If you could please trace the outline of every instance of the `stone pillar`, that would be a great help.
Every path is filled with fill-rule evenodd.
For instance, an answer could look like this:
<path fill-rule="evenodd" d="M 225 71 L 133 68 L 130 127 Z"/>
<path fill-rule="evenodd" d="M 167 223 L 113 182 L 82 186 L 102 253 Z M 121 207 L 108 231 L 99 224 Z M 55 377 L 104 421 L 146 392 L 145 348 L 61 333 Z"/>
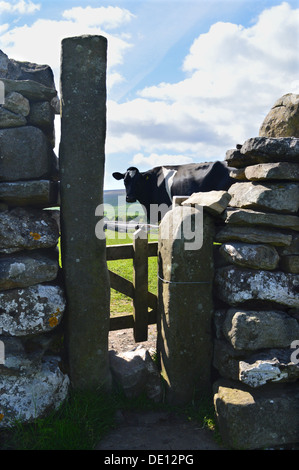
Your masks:
<path fill-rule="evenodd" d="M 189 402 L 197 396 L 205 396 L 211 393 L 212 336 L 211 329 L 213 308 L 212 295 L 213 267 L 213 222 L 209 215 L 205 214 L 190 206 L 185 208 L 182 214 L 182 207 L 178 206 L 166 214 L 161 223 L 159 234 L 159 246 L 158 250 L 159 264 L 159 276 L 158 337 L 157 342 L 161 364 L 161 372 L 167 384 L 166 398 L 169 403 L 176 404 L 183 404 Z M 186 237 L 186 230 L 189 226 L 197 238 L 203 233 L 202 247 L 191 244 Z"/>
<path fill-rule="evenodd" d="M 95 235 L 95 211 L 97 206 L 103 203 L 103 186 L 105 155 L 106 117 L 106 69 L 107 39 L 100 36 L 83 36 L 63 39 L 62 44 L 61 87 L 61 132 L 60 155 L 61 186 L 62 238 L 62 259 L 67 302 L 66 329 L 66 344 L 68 353 L 70 378 L 74 388 L 81 389 L 101 388 L 109 389 L 111 383 L 108 358 L 108 342 L 110 307 L 110 287 L 106 259 L 106 247 L 105 240 L 99 240 Z"/>

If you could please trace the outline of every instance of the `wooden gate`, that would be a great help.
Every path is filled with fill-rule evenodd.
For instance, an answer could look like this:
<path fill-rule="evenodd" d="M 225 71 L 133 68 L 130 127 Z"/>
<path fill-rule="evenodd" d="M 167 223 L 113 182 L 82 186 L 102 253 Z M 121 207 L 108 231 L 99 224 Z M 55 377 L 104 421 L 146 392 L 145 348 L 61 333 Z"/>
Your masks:
<path fill-rule="evenodd" d="M 158 242 L 148 242 L 147 232 L 141 227 L 133 233 L 133 244 L 111 245 L 106 247 L 107 261 L 122 259 L 133 259 L 133 282 L 132 282 L 109 270 L 111 288 L 115 289 L 133 299 L 133 314 L 112 316 L 110 319 L 110 331 L 129 328 L 133 328 L 134 338 L 137 343 L 148 340 L 148 325 L 157 323 L 157 296 L 148 291 L 148 257 L 157 256 L 157 252 Z"/>

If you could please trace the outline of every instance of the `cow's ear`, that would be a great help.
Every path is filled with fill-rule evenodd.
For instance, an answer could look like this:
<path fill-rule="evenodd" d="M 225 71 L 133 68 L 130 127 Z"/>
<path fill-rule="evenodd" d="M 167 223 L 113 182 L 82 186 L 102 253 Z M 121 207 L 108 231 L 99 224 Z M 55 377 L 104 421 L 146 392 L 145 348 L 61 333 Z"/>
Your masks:
<path fill-rule="evenodd" d="M 117 180 L 125 179 L 124 178 L 124 174 L 117 172 L 115 172 L 111 175 Z"/>

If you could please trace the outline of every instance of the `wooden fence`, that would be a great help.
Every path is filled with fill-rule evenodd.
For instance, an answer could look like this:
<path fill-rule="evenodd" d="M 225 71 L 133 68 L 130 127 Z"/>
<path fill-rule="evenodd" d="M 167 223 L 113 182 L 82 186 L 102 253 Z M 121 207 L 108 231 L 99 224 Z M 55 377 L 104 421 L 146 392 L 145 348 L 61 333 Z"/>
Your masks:
<path fill-rule="evenodd" d="M 133 259 L 133 282 L 132 282 L 109 270 L 111 288 L 115 289 L 133 299 L 133 314 L 112 316 L 110 319 L 110 331 L 129 328 L 133 328 L 134 338 L 137 343 L 148 340 L 148 325 L 157 323 L 157 296 L 148 291 L 148 257 L 157 256 L 157 252 L 158 242 L 148 242 L 147 234 L 142 227 L 133 233 L 133 244 L 111 245 L 106 247 L 107 261 L 122 259 Z"/>

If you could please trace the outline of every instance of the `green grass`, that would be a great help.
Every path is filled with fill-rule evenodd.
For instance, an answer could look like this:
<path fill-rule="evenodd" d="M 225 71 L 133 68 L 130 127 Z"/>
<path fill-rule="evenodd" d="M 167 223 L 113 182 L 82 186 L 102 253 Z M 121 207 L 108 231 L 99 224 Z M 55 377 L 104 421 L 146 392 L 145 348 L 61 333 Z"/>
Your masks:
<path fill-rule="evenodd" d="M 132 299 L 111 288 L 110 315 L 112 316 L 118 314 L 128 314 L 133 313 Z M 132 258 L 127 260 L 121 260 L 107 261 L 108 269 L 116 273 L 132 282 L 133 278 L 133 262 Z M 148 260 L 148 275 L 149 291 L 156 294 L 157 292 L 157 257 L 150 257 Z M 106 230 L 106 245 L 127 244 L 132 243 L 132 235 L 122 233 L 119 238 L 116 233 L 110 230 Z M 156 241 L 155 237 L 149 239 L 149 241 Z"/>
<path fill-rule="evenodd" d="M 38 419 L 29 424 L 16 423 L 12 430 L 0 430 L 0 450 L 93 450 L 104 436 L 115 427 L 115 415 L 117 410 L 151 411 L 158 410 L 171 411 L 184 416 L 190 421 L 196 422 L 202 427 L 215 431 L 214 409 L 211 400 L 202 400 L 184 407 L 175 407 L 161 403 L 155 403 L 142 395 L 137 398 L 131 399 L 125 398 L 121 391 L 115 391 L 110 394 L 92 391 L 93 392 L 72 392 L 69 397 L 57 411 L 50 413 L 45 419 Z"/>
<path fill-rule="evenodd" d="M 0 433 L 0 449 L 31 450 L 84 450 L 93 449 L 105 433 L 113 426 L 116 403 L 112 396 L 108 396 L 104 394 L 92 392 L 78 393 L 71 394 L 68 400 L 63 403 L 59 410 L 51 413 L 45 419 L 38 419 L 29 424 L 16 423 L 12 431 L 7 431 Z"/>

